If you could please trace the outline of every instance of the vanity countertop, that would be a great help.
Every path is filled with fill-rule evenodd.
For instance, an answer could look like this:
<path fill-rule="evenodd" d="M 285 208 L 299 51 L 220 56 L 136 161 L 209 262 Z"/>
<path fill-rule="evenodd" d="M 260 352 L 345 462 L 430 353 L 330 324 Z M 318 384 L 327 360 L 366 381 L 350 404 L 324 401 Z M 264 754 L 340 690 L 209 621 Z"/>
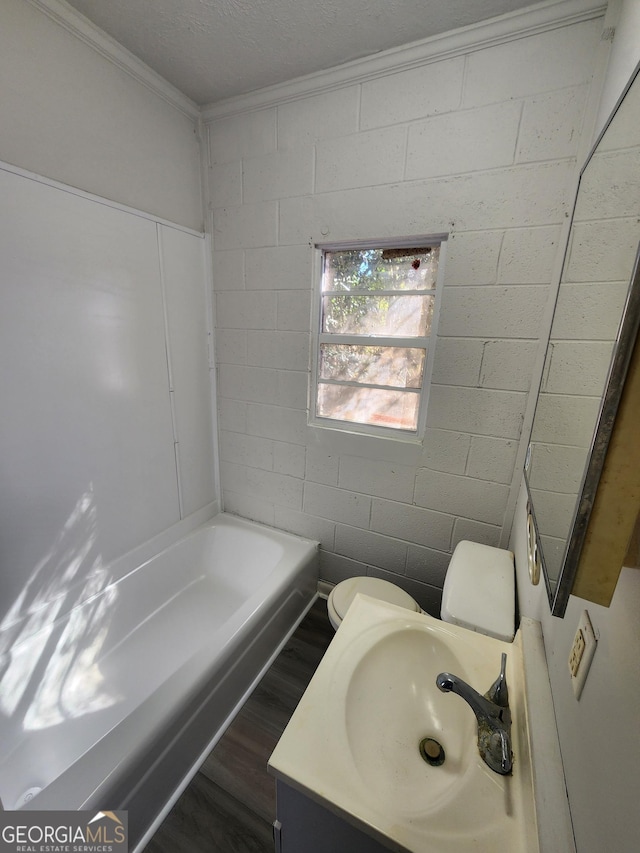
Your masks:
<path fill-rule="evenodd" d="M 508 850 L 512 853 L 540 853 L 538 839 L 523 661 L 523 635 L 537 623 L 521 626 L 513 643 L 507 643 L 361 595 L 352 604 L 270 759 L 269 770 L 275 776 L 393 851 L 423 853 Z M 478 753 L 475 717 L 461 697 L 438 692 L 434 679 L 440 670 L 453 671 L 483 693 L 497 676 L 502 651 L 507 651 L 507 672 L 512 720 L 513 774 L 502 777 L 486 766 Z M 419 755 L 420 738 L 428 735 L 441 739 L 448 756 L 441 768 L 429 766 Z M 374 692 L 370 694 L 366 679 L 374 679 Z"/>

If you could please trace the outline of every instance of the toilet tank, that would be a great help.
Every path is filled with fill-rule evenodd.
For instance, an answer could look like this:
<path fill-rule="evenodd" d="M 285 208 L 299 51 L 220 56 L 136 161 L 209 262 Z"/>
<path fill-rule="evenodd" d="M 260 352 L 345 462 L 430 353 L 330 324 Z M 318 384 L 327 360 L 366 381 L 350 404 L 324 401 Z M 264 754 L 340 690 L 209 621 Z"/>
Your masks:
<path fill-rule="evenodd" d="M 455 547 L 444 582 L 441 616 L 443 620 L 501 640 L 512 642 L 515 630 L 515 584 L 514 557 L 511 551 L 463 540 Z"/>

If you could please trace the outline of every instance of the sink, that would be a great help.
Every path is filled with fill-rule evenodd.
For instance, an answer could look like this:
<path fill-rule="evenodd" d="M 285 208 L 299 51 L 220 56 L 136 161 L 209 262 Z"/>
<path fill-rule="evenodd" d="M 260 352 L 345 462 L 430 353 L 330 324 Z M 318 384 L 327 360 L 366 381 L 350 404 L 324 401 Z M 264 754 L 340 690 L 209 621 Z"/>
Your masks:
<path fill-rule="evenodd" d="M 408 815 L 420 815 L 435 811 L 446 797 L 455 797 L 460 781 L 474 762 L 476 749 L 475 718 L 464 702 L 453 700 L 434 688 L 437 674 L 443 670 L 459 673 L 465 670 L 461 660 L 436 633 L 398 624 L 397 630 L 389 631 L 376 627 L 355 641 L 360 649 L 352 649 L 354 664 L 348 673 L 344 672 L 347 687 L 344 705 L 346 737 L 353 765 L 380 805 Z M 420 754 L 419 744 L 426 737 L 434 739 L 444 749 L 444 763 L 439 766 L 431 766 Z M 337 687 L 331 699 L 337 704 L 342 701 L 342 690 Z M 429 790 L 428 802 L 423 794 Z"/>
<path fill-rule="evenodd" d="M 438 853 L 495 853 L 496 849 L 516 853 L 537 853 L 538 849 L 524 694 L 524 677 L 519 639 L 510 644 L 363 595 L 357 595 L 269 761 L 270 772 L 357 827 L 390 850 Z M 442 671 L 454 672 L 483 694 L 498 675 L 502 651 L 507 653 L 507 679 L 509 685 L 514 759 L 513 772 L 508 776 L 497 775 L 483 762 L 478 752 L 476 718 L 467 704 L 459 696 L 439 692 L 435 677 Z M 444 763 L 433 767 L 420 754 L 420 742 L 428 736 L 444 749 Z"/>

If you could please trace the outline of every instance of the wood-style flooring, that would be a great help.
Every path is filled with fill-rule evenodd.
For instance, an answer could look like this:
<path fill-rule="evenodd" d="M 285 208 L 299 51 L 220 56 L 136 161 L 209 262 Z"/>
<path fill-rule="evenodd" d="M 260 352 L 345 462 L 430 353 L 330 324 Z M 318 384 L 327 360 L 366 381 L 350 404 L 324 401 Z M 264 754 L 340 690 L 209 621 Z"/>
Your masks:
<path fill-rule="evenodd" d="M 267 773 L 267 761 L 334 634 L 327 616 L 326 601 L 318 599 L 258 685 L 145 849 L 144 853 L 273 853 L 272 825 L 275 818 L 275 779 Z"/>

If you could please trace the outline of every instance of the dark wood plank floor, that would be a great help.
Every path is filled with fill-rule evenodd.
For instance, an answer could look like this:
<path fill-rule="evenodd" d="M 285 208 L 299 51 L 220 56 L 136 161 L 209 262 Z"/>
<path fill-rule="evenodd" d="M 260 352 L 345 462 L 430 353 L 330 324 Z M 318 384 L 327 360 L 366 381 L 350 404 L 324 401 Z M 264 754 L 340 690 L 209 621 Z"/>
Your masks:
<path fill-rule="evenodd" d="M 327 616 L 325 600 L 318 599 L 202 766 L 182 796 L 145 849 L 144 853 L 273 853 L 272 824 L 275 818 L 275 779 L 266 772 L 267 761 L 334 634 Z"/>

